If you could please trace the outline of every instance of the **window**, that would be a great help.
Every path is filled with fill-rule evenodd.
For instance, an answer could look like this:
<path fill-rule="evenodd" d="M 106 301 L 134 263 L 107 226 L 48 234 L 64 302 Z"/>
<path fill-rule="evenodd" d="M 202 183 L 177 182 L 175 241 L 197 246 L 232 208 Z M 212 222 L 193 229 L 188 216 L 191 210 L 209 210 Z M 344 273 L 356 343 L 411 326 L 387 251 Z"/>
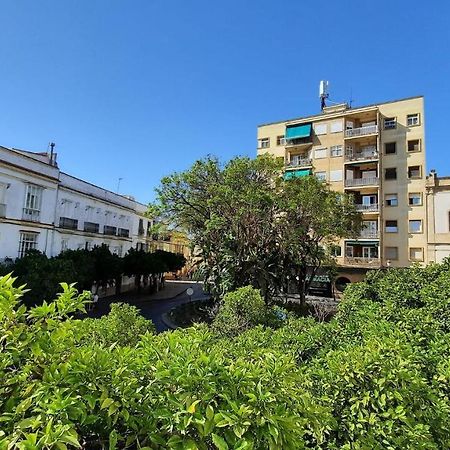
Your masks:
<path fill-rule="evenodd" d="M 116 235 L 117 231 L 117 228 L 113 226 L 104 225 L 104 229 L 103 233 L 106 235 Z"/>
<path fill-rule="evenodd" d="M 315 175 L 318 180 L 322 181 L 326 181 L 326 172 L 324 171 L 322 172 L 316 172 Z"/>
<path fill-rule="evenodd" d="M 337 120 L 339 121 L 335 121 L 331 122 L 330 127 L 330 132 L 333 133 L 342 132 L 343 130 L 343 121 L 341 120 Z"/>
<path fill-rule="evenodd" d="M 37 245 L 38 233 L 30 232 L 20 232 L 19 244 L 19 248 L 18 253 L 19 258 L 23 257 L 26 253 L 27 251 L 36 249 Z"/>
<path fill-rule="evenodd" d="M 39 221 L 40 210 L 42 201 L 42 196 L 43 188 L 32 184 L 27 184 L 26 186 L 25 199 L 23 213 L 23 219 L 31 221 Z"/>
<path fill-rule="evenodd" d="M 95 233 L 99 233 L 99 225 L 98 223 L 88 222 L 84 222 L 84 228 L 83 228 L 85 232 Z"/>
<path fill-rule="evenodd" d="M 419 114 L 417 113 L 413 114 L 411 114 L 407 115 L 407 125 L 410 126 L 416 126 L 420 125 Z"/>
<path fill-rule="evenodd" d="M 143 235 L 144 233 L 145 232 L 143 219 L 139 219 L 138 231 L 138 235 Z"/>
<path fill-rule="evenodd" d="M 258 148 L 262 149 L 265 148 L 269 148 L 270 146 L 270 138 L 260 138 L 262 139 L 258 139 Z"/>
<path fill-rule="evenodd" d="M 330 172 L 330 181 L 334 182 L 338 181 L 342 181 L 343 177 L 343 171 L 341 170 L 333 170 L 331 171 Z"/>
<path fill-rule="evenodd" d="M 322 135 L 327 134 L 327 124 L 325 123 L 321 123 L 317 124 L 314 124 L 314 131 L 316 135 Z"/>
<path fill-rule="evenodd" d="M 341 246 L 336 244 L 337 245 L 331 245 L 330 250 L 331 255 L 335 257 L 340 257 L 342 254 L 342 250 Z"/>
<path fill-rule="evenodd" d="M 410 206 L 418 206 L 422 205 L 422 194 L 420 193 L 409 193 L 408 196 L 408 202 Z"/>
<path fill-rule="evenodd" d="M 409 250 L 409 259 L 412 261 L 423 261 L 423 248 L 417 248 L 411 247 Z"/>
<path fill-rule="evenodd" d="M 393 180 L 397 179 L 397 173 L 396 168 L 386 168 L 385 171 L 385 180 Z"/>
<path fill-rule="evenodd" d="M 388 143 L 385 143 L 385 153 L 386 155 L 391 154 L 395 154 L 396 152 L 396 142 L 392 142 Z"/>
<path fill-rule="evenodd" d="M 4 183 L 0 183 L 0 217 L 6 217 L 6 190 L 8 189 L 8 185 Z"/>
<path fill-rule="evenodd" d="M 422 231 L 422 220 L 409 220 L 409 232 L 412 233 L 421 233 Z"/>
<path fill-rule="evenodd" d="M 285 139 L 284 135 L 279 135 L 281 136 L 277 136 L 277 146 L 280 146 L 285 145 Z"/>
<path fill-rule="evenodd" d="M 60 217 L 59 227 L 61 228 L 77 230 L 78 226 L 78 220 L 64 217 Z"/>
<path fill-rule="evenodd" d="M 396 119 L 395 117 L 391 117 L 389 118 L 385 118 L 384 121 L 384 128 L 385 130 L 394 129 L 396 128 Z"/>
<path fill-rule="evenodd" d="M 387 207 L 391 207 L 398 206 L 398 195 L 396 194 L 386 194 L 385 197 L 385 203 Z"/>
<path fill-rule="evenodd" d="M 416 140 L 408 140 L 407 145 L 408 152 L 417 152 L 421 151 L 420 140 L 418 139 L 414 139 Z"/>
<path fill-rule="evenodd" d="M 68 239 L 62 239 L 61 242 L 61 252 L 63 252 L 67 250 L 68 248 Z"/>
<path fill-rule="evenodd" d="M 119 228 L 118 229 L 118 236 L 123 237 L 129 237 L 129 229 Z"/>
<path fill-rule="evenodd" d="M 385 258 L 389 260 L 398 260 L 398 247 L 385 247 Z"/>
<path fill-rule="evenodd" d="M 385 223 L 385 231 L 388 233 L 394 233 L 398 232 L 398 229 L 397 220 L 386 220 Z"/>
<path fill-rule="evenodd" d="M 419 166 L 409 166 L 408 169 L 408 178 L 412 179 L 416 179 L 421 178 L 421 167 Z"/>
<path fill-rule="evenodd" d="M 327 157 L 327 148 L 319 148 L 321 149 L 316 149 L 314 152 L 314 156 L 316 159 L 325 158 Z"/>
<path fill-rule="evenodd" d="M 335 157 L 342 156 L 342 153 L 343 149 L 342 145 L 339 145 L 335 146 L 331 146 L 330 149 L 330 153 L 331 157 Z"/>

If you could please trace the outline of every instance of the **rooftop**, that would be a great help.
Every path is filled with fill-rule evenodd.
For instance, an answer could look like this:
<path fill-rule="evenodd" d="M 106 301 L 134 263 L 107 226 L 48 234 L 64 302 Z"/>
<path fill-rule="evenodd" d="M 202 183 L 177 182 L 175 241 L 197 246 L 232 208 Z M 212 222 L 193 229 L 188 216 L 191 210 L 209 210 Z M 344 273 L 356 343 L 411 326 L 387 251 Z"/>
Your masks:
<path fill-rule="evenodd" d="M 352 112 L 356 112 L 360 110 L 387 104 L 400 102 L 419 98 L 423 98 L 423 95 L 418 95 L 416 96 L 408 97 L 394 100 L 390 101 L 380 102 L 367 105 L 359 106 L 354 108 L 349 106 L 345 111 L 346 113 L 350 111 Z M 265 123 L 258 125 L 258 129 L 260 127 L 282 123 L 291 122 L 310 119 L 322 117 L 322 118 L 326 117 L 332 113 L 320 112 L 322 113 L 307 116 L 299 117 L 283 120 Z"/>

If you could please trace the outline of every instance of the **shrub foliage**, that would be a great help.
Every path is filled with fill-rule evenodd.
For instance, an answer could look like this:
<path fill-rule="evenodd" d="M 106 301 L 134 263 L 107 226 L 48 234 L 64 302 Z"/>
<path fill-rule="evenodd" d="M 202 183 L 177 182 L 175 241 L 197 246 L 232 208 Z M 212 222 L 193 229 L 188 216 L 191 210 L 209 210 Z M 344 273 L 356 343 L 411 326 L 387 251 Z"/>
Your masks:
<path fill-rule="evenodd" d="M 84 308 L 86 294 L 78 295 L 73 286 L 65 285 L 55 302 L 27 309 L 19 302 L 24 288 L 14 287 L 12 277 L 0 278 L 0 448 L 57 448 L 242 449 L 450 449 L 450 346 L 449 317 L 450 263 L 428 267 L 374 272 L 365 282 L 348 286 L 337 316 L 327 323 L 318 323 L 310 318 L 295 319 L 290 317 L 273 327 L 267 325 L 261 301 L 252 289 L 246 288 L 226 297 L 214 327 L 201 326 L 154 335 L 133 310 L 118 305 L 107 319 L 81 321 L 70 318 L 73 312 Z M 251 303 L 254 310 L 242 309 Z"/>

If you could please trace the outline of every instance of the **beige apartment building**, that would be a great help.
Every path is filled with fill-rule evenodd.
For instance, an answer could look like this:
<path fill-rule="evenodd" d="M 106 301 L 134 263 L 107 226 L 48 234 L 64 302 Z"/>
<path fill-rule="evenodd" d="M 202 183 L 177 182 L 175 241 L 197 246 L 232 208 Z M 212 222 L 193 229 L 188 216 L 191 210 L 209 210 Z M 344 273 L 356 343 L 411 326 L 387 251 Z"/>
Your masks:
<path fill-rule="evenodd" d="M 285 177 L 296 177 L 312 174 L 328 183 L 332 189 L 353 194 L 358 209 L 363 215 L 363 228 L 358 238 L 343 240 L 336 248 L 336 259 L 341 269 L 340 273 L 352 281 L 360 279 L 368 268 L 391 267 L 405 267 L 414 262 L 428 263 L 429 254 L 427 247 L 427 214 L 425 200 L 426 177 L 425 173 L 424 100 L 421 96 L 353 108 L 345 104 L 326 107 L 318 115 L 260 125 L 257 130 L 258 154 L 270 153 L 285 160 Z"/>

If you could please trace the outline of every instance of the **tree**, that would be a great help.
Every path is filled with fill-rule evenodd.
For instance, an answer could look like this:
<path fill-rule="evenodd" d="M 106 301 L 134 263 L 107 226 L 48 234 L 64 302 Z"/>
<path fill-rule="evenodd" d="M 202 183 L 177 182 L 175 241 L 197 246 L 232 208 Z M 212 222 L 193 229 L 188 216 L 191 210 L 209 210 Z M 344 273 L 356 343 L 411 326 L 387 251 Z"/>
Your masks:
<path fill-rule="evenodd" d="M 261 290 L 263 297 L 267 301 L 286 287 L 288 274 L 292 272 L 299 278 L 298 283 L 304 295 L 309 285 L 307 281 L 328 258 L 323 245 L 344 236 L 350 236 L 357 227 L 359 217 L 348 195 L 331 192 L 327 186 L 313 177 L 307 177 L 303 180 L 284 180 L 282 176 L 282 162 L 267 155 L 254 159 L 246 158 L 235 158 L 222 166 L 216 158 L 211 157 L 195 162 L 191 169 L 163 178 L 157 195 L 166 221 L 172 220 L 174 225 L 188 231 L 194 246 L 200 249 L 202 263 L 200 268 L 206 286 L 213 295 L 220 297 L 225 293 L 246 285 L 251 285 Z"/>

